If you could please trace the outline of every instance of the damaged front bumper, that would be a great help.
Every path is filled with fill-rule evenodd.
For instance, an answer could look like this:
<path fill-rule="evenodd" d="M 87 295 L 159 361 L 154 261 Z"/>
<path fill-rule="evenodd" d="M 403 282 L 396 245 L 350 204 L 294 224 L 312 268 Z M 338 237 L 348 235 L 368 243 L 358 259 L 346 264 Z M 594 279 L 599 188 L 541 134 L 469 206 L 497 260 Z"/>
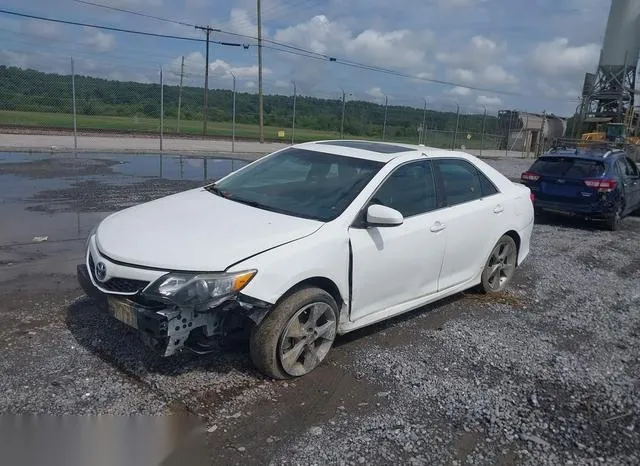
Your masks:
<path fill-rule="evenodd" d="M 224 336 L 230 319 L 235 321 L 247 319 L 258 325 L 271 308 L 271 304 L 241 294 L 234 296 L 212 309 L 202 312 L 186 307 L 171 306 L 164 303 L 148 301 L 142 295 L 124 296 L 104 293 L 93 284 L 86 264 L 79 264 L 77 268 L 77 278 L 85 293 L 90 297 L 103 309 L 109 312 L 112 316 L 131 327 L 137 329 L 143 342 L 156 353 L 166 357 L 174 354 L 184 347 L 190 348 L 190 337 L 197 332 L 201 337 L 212 338 Z"/>

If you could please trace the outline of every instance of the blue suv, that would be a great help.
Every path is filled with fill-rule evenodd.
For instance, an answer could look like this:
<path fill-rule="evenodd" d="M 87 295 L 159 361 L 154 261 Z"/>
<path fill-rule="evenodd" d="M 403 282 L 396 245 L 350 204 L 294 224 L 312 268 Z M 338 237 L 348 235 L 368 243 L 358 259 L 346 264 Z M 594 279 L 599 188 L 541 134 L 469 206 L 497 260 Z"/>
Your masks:
<path fill-rule="evenodd" d="M 640 208 L 640 171 L 635 163 L 622 150 L 574 149 L 576 150 L 558 149 L 549 151 L 537 159 L 529 169 L 521 175 L 521 182 L 530 188 L 534 197 L 534 207 L 537 213 L 549 212 L 579 216 L 586 219 L 603 220 L 611 230 L 618 230 L 622 218 Z"/>

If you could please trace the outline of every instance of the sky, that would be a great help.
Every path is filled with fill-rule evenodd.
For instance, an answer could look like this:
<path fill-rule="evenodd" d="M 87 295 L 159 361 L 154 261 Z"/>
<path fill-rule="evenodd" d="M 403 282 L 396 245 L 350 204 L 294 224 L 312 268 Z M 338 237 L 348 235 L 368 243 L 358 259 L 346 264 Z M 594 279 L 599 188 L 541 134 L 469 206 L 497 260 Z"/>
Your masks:
<path fill-rule="evenodd" d="M 585 72 L 595 73 L 611 1 L 599 0 L 262 0 L 263 38 L 349 61 L 394 70 L 412 77 L 406 78 L 347 66 L 326 60 L 318 60 L 263 48 L 264 93 L 292 95 L 294 81 L 299 95 L 339 99 L 344 91 L 348 99 L 400 105 L 427 106 L 435 110 L 455 110 L 457 104 L 464 113 L 513 109 L 569 115 L 575 111 Z M 179 83 L 181 57 L 185 57 L 185 83 L 202 86 L 205 66 L 205 45 L 200 42 L 148 37 L 41 21 L 0 14 L 0 64 L 68 74 L 72 55 L 77 73 L 111 79 L 158 82 L 161 67 L 166 84 Z M 255 39 L 257 31 L 256 0 L 215 1 L 211 0 L 90 0 L 99 3 L 191 24 L 206 25 L 225 31 L 212 33 L 212 40 L 252 45 L 248 48 L 213 45 L 210 50 L 210 88 L 231 88 L 234 74 L 238 91 L 257 92 L 258 63 Z M 170 23 L 66 0 L 3 0 L 2 9 L 39 16 L 191 38 L 204 38 L 204 33 L 191 26 Z M 433 79 L 454 83 L 448 86 L 427 81 Z"/>

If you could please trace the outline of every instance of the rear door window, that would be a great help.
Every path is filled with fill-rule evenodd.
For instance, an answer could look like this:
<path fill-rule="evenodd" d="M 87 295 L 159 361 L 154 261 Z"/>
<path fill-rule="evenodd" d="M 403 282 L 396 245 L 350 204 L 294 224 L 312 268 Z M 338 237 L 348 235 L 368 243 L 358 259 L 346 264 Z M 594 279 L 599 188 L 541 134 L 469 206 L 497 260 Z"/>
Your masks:
<path fill-rule="evenodd" d="M 555 157 L 551 158 L 541 158 L 536 161 L 531 168 L 531 171 L 542 176 L 546 176 L 570 178 L 586 178 L 599 177 L 605 174 L 606 169 L 605 165 L 602 161 L 576 158 L 572 157 Z"/>
<path fill-rule="evenodd" d="M 625 157 L 621 160 L 623 160 L 623 164 L 625 165 L 625 174 L 628 176 L 633 177 L 637 177 L 639 174 L 637 165 L 631 160 L 629 158 Z"/>
<path fill-rule="evenodd" d="M 483 184 L 481 180 L 479 172 L 469 163 L 463 160 L 440 160 L 437 162 L 445 196 L 447 206 L 452 206 L 479 199 L 483 196 Z M 490 189 L 488 186 L 484 186 L 485 189 Z"/>

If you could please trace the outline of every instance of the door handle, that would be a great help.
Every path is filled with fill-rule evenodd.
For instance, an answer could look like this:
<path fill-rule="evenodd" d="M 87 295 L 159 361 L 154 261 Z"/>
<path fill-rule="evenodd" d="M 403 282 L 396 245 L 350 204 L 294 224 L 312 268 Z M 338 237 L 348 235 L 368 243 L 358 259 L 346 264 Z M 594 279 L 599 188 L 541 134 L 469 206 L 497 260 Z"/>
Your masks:
<path fill-rule="evenodd" d="M 493 210 L 494 213 L 499 214 L 497 213 L 502 213 L 504 211 L 504 207 L 500 205 L 497 205 Z"/>
<path fill-rule="evenodd" d="M 436 222 L 435 224 L 430 227 L 430 231 L 433 232 L 438 232 L 444 230 L 446 227 L 446 225 L 439 222 Z"/>

